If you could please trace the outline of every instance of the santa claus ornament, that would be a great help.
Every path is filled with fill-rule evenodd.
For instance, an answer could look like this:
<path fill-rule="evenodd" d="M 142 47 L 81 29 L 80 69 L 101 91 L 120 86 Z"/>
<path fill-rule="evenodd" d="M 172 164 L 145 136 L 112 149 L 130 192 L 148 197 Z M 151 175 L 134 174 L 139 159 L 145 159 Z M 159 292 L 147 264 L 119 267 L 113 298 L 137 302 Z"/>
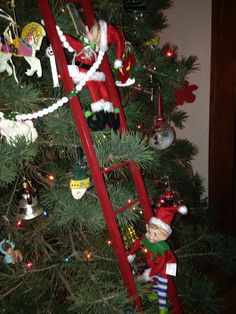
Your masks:
<path fill-rule="evenodd" d="M 149 268 L 145 270 L 139 278 L 140 280 L 144 280 L 152 283 L 152 289 L 154 293 L 156 293 L 158 299 L 159 313 L 164 314 L 168 313 L 167 299 L 168 281 L 169 276 L 176 276 L 177 266 L 176 258 L 172 252 L 169 245 L 166 241 L 172 232 L 171 224 L 176 214 L 176 213 L 187 214 L 187 208 L 174 206 L 170 207 L 160 207 L 157 212 L 156 216 L 151 218 L 146 226 L 146 235 L 135 241 L 131 248 L 127 253 L 128 262 L 132 263 L 136 257 L 135 252 L 141 248 L 146 252 L 146 262 Z"/>
<path fill-rule="evenodd" d="M 135 67 L 137 62 L 135 57 L 133 53 L 131 51 L 132 49 L 131 45 L 132 46 L 130 42 L 126 42 L 125 45 L 126 47 L 122 57 L 123 61 L 122 67 L 120 67 L 117 71 L 117 79 L 115 83 L 117 87 L 126 87 L 134 84 L 135 83 L 135 79 L 132 72 L 133 68 Z"/>
<path fill-rule="evenodd" d="M 84 34 L 81 35 L 79 39 L 67 34 L 63 34 L 59 29 L 58 34 L 63 44 L 63 47 L 74 54 L 72 64 L 68 66 L 69 73 L 75 84 L 85 83 L 84 86 L 88 88 L 92 99 L 91 108 L 91 113 L 86 113 L 86 116 L 89 128 L 94 131 L 101 130 L 108 126 L 113 129 L 118 129 L 120 124 L 118 114 L 115 110 L 107 89 L 104 83 L 106 79 L 105 74 L 97 69 L 102 61 L 104 54 L 112 44 L 116 46 L 116 58 L 114 62 L 114 68 L 117 69 L 122 67 L 122 55 L 125 49 L 125 40 L 122 32 L 112 25 L 108 24 L 104 20 L 94 21 L 94 24 L 90 30 L 86 25 L 84 28 Z"/>

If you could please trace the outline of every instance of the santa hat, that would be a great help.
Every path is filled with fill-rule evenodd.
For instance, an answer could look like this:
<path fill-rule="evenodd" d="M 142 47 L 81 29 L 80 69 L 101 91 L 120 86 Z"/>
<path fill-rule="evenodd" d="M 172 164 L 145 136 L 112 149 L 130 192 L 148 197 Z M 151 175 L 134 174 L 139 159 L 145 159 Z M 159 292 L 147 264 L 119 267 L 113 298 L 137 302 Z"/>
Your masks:
<path fill-rule="evenodd" d="M 108 49 L 110 45 L 116 45 L 116 59 L 114 65 L 115 68 L 118 68 L 122 66 L 122 55 L 125 49 L 125 40 L 123 35 L 121 31 L 118 30 L 118 29 L 102 20 L 99 20 L 99 23 L 101 32 L 100 49 L 104 51 Z"/>
<path fill-rule="evenodd" d="M 184 205 L 182 205 L 180 206 L 162 207 L 161 206 L 157 212 L 156 217 L 152 217 L 149 221 L 149 224 L 152 224 L 164 230 L 170 235 L 172 232 L 171 224 L 173 219 L 174 219 L 176 213 L 178 212 L 182 214 L 183 215 L 187 214 L 188 210 L 186 206 Z"/>

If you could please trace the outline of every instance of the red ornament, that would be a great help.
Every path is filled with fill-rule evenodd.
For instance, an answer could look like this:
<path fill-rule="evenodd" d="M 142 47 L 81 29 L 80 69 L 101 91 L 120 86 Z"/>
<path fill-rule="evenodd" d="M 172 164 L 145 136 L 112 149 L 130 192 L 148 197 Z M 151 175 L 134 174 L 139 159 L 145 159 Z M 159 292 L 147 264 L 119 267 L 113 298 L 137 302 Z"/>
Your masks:
<path fill-rule="evenodd" d="M 135 83 L 135 79 L 133 78 L 131 73 L 133 68 L 135 67 L 137 62 L 135 56 L 132 54 L 127 54 L 123 59 L 123 63 L 122 67 L 118 69 L 118 73 L 117 74 L 118 80 L 116 81 L 116 85 L 119 87 L 124 87 L 129 86 Z"/>
<path fill-rule="evenodd" d="M 142 89 L 142 85 L 139 83 L 135 85 L 135 89 L 139 91 L 143 90 Z"/>
<path fill-rule="evenodd" d="M 185 84 L 183 88 L 177 88 L 175 89 L 176 103 L 177 106 L 182 105 L 183 105 L 184 102 L 191 103 L 193 103 L 194 102 L 196 97 L 193 93 L 193 91 L 198 89 L 198 86 L 196 85 L 189 85 L 189 82 L 187 81 L 185 81 Z"/>
<path fill-rule="evenodd" d="M 168 189 L 164 192 L 164 193 L 160 195 L 160 198 L 158 203 L 157 204 L 157 208 L 162 207 L 169 207 L 176 206 L 178 205 L 179 197 L 179 193 L 175 191 Z"/>

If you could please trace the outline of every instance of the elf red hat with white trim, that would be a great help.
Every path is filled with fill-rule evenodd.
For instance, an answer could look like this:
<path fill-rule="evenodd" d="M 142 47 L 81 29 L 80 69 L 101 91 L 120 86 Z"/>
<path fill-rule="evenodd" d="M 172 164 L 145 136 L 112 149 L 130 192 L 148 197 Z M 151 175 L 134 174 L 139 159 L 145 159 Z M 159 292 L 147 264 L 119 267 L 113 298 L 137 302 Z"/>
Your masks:
<path fill-rule="evenodd" d="M 99 20 L 100 29 L 101 33 L 100 45 L 100 49 L 106 51 L 111 44 L 116 45 L 116 59 L 114 65 L 115 68 L 118 68 L 122 66 L 122 55 L 125 49 L 125 40 L 122 32 L 112 25 L 108 24 L 104 21 L 103 20 Z"/>
<path fill-rule="evenodd" d="M 149 221 L 149 223 L 154 225 L 164 230 L 170 235 L 172 232 L 171 224 L 173 219 L 174 219 L 176 213 L 180 213 L 183 215 L 187 214 L 188 210 L 186 206 L 184 205 L 179 206 L 163 207 L 162 208 L 161 206 L 157 212 L 156 217 L 152 217 Z"/>

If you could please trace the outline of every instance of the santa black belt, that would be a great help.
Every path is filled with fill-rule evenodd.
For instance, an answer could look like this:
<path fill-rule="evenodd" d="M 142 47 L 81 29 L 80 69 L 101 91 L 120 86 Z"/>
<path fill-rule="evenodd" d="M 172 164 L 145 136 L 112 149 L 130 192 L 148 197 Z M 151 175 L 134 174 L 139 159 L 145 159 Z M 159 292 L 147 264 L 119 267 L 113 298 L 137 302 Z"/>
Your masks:
<path fill-rule="evenodd" d="M 90 65 L 79 62 L 76 62 L 75 65 L 76 65 L 80 68 L 82 68 L 88 70 L 92 67 Z"/>

